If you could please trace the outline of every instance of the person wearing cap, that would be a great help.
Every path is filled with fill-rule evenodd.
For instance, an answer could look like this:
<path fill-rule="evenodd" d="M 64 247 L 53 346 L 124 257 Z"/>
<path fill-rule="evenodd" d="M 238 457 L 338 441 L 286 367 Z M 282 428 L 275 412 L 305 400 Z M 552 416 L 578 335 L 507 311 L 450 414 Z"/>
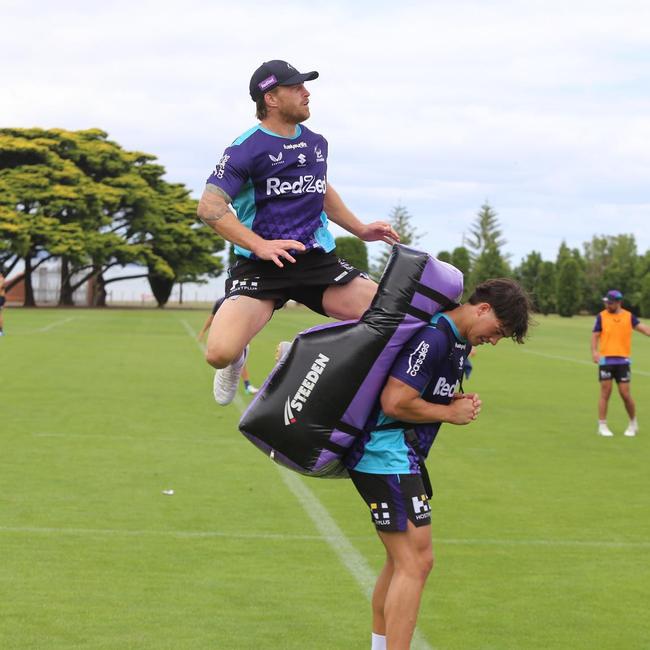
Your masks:
<path fill-rule="evenodd" d="M 342 320 L 358 319 L 369 306 L 378 286 L 364 274 L 336 256 L 334 239 L 327 226 L 330 220 L 364 241 L 384 241 L 392 245 L 400 238 L 388 222 L 362 223 L 347 207 L 327 179 L 328 143 L 324 137 L 309 130 L 302 123 L 310 117 L 309 94 L 304 83 L 318 78 L 318 72 L 301 73 L 285 61 L 273 60 L 264 63 L 253 73 L 249 87 L 259 123 L 236 139 L 225 151 L 208 180 L 198 207 L 198 217 L 235 247 L 236 261 L 229 270 L 226 285 L 226 299 L 212 322 L 206 350 L 206 359 L 216 370 L 214 385 L 215 400 L 222 405 L 230 403 L 236 394 L 240 371 L 244 364 L 249 342 L 267 323 L 274 312 L 292 298 L 319 313 Z"/>
<path fill-rule="evenodd" d="M 632 437 L 638 433 L 635 404 L 630 391 L 631 372 L 630 365 L 632 331 L 636 330 L 650 337 L 650 327 L 641 323 L 635 315 L 622 308 L 623 294 L 617 290 L 609 290 L 604 298 L 605 309 L 597 315 L 592 334 L 591 347 L 593 361 L 598 365 L 600 388 L 598 411 L 599 419 L 598 432 L 601 436 L 610 437 L 614 435 L 607 425 L 608 402 L 612 391 L 612 381 L 615 380 L 629 418 L 629 424 L 623 435 Z"/>

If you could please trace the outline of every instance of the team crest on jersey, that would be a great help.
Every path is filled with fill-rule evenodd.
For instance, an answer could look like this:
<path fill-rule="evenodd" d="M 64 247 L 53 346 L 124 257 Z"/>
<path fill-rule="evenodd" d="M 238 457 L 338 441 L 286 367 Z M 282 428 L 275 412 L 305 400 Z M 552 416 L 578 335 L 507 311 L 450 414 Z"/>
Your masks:
<path fill-rule="evenodd" d="M 314 148 L 314 152 L 316 156 L 316 162 L 325 162 L 325 159 L 322 153 L 321 149 L 317 144 Z"/>

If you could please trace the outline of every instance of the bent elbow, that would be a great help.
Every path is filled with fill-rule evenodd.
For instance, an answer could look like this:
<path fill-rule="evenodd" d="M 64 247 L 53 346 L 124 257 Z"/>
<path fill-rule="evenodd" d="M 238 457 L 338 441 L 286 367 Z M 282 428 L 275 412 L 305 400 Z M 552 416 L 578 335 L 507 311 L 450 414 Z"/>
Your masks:
<path fill-rule="evenodd" d="M 389 396 L 382 396 L 380 401 L 382 410 L 386 416 L 395 419 L 399 420 L 401 411 L 399 408 L 398 402 Z"/>

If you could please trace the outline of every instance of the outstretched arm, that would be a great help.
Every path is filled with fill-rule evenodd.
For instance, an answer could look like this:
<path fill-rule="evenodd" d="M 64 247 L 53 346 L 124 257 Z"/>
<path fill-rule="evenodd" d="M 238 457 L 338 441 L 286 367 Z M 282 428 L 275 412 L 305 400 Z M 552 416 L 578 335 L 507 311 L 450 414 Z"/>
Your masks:
<path fill-rule="evenodd" d="M 417 390 L 393 377 L 390 377 L 381 395 L 380 399 L 382 408 L 385 414 L 400 421 L 415 423 L 443 422 L 461 425 L 467 424 L 476 419 L 481 408 L 481 402 L 477 395 L 459 396 L 448 405 L 434 404 L 424 401 Z"/>
<path fill-rule="evenodd" d="M 647 336 L 650 336 L 650 326 L 647 325 L 642 323 L 638 323 L 634 328 L 635 330 L 644 334 Z"/>
<path fill-rule="evenodd" d="M 302 243 L 295 240 L 265 240 L 241 223 L 229 207 L 230 197 L 219 188 L 211 184 L 207 184 L 198 206 L 197 213 L 201 220 L 223 238 L 252 252 L 260 259 L 273 261 L 278 267 L 284 267 L 283 260 L 294 263 L 295 259 L 288 251 L 293 250 L 304 251 L 305 247 Z"/>
<path fill-rule="evenodd" d="M 395 243 L 399 242 L 400 238 L 398 234 L 387 221 L 378 221 L 367 224 L 362 223 L 346 206 L 340 196 L 331 185 L 328 184 L 324 200 L 324 210 L 330 220 L 343 228 L 363 241 L 383 241 L 391 245 Z"/>

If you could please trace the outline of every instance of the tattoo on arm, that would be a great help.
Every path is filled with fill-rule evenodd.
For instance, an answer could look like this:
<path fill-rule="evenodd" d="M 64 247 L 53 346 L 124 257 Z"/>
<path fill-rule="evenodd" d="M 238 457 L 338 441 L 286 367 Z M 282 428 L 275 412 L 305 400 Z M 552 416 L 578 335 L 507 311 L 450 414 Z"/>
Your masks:
<path fill-rule="evenodd" d="M 207 225 L 212 225 L 219 221 L 227 214 L 231 212 L 228 206 L 231 202 L 230 196 L 220 188 L 212 184 L 208 183 L 206 186 L 205 191 L 210 194 L 220 197 L 224 202 L 223 204 L 217 203 L 217 205 L 210 205 L 209 213 L 203 210 L 199 216 L 202 221 Z"/>
<path fill-rule="evenodd" d="M 231 203 L 232 201 L 231 197 L 222 189 L 210 183 L 207 183 L 205 189 L 207 192 L 218 195 L 224 199 L 227 204 Z"/>

